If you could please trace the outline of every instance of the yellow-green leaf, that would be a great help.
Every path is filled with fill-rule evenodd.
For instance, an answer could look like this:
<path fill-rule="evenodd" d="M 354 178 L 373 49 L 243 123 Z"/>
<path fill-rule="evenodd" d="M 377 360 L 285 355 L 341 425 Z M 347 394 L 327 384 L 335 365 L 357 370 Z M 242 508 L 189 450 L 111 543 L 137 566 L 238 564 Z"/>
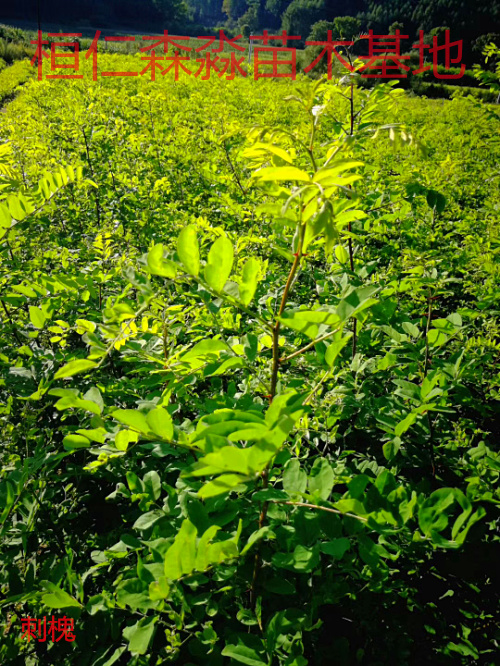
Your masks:
<path fill-rule="evenodd" d="M 189 225 L 184 228 L 179 235 L 177 243 L 177 250 L 179 257 L 187 272 L 195 276 L 198 276 L 200 267 L 199 250 L 199 246 L 197 237 L 196 228 L 194 225 Z"/>
<path fill-rule="evenodd" d="M 284 167 L 267 167 L 254 172 L 253 177 L 263 182 L 272 181 L 293 181 L 310 182 L 310 176 L 304 171 L 292 166 L 286 166 Z"/>
<path fill-rule="evenodd" d="M 83 372 L 92 368 L 96 366 L 95 362 L 84 359 L 78 359 L 68 363 L 57 371 L 53 379 L 58 379 L 63 378 L 70 377 Z"/>
<path fill-rule="evenodd" d="M 260 262 L 253 257 L 248 259 L 243 268 L 241 281 L 239 285 L 239 291 L 240 299 L 243 304 L 248 305 L 252 300 L 255 294 L 257 288 L 259 271 L 260 269 Z"/>
<path fill-rule="evenodd" d="M 34 327 L 40 329 L 44 326 L 46 318 L 42 311 L 38 307 L 34 306 L 29 306 L 29 314 L 30 320 Z"/>
<path fill-rule="evenodd" d="M 214 243 L 209 251 L 207 263 L 205 267 L 204 274 L 205 280 L 215 291 L 220 292 L 226 283 L 232 268 L 234 255 L 233 246 L 227 237 L 219 237 Z"/>
<path fill-rule="evenodd" d="M 161 438 L 170 441 L 173 437 L 173 423 L 170 415 L 166 410 L 161 407 L 156 407 L 148 413 L 146 420 L 152 432 Z"/>
<path fill-rule="evenodd" d="M 176 269 L 174 263 L 163 258 L 164 248 L 162 244 L 156 244 L 149 252 L 147 256 L 147 263 L 150 273 L 164 277 L 171 278 L 175 278 L 176 274 Z"/>

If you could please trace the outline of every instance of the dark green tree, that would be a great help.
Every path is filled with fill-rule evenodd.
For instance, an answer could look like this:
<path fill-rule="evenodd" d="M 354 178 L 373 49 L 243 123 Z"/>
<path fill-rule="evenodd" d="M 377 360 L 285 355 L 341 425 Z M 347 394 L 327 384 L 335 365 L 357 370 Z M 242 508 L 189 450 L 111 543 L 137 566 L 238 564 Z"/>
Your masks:
<path fill-rule="evenodd" d="M 265 5 L 265 9 L 276 17 L 280 18 L 287 8 L 290 3 L 289 0 L 267 0 Z"/>
<path fill-rule="evenodd" d="M 223 0 L 222 7 L 223 12 L 227 15 L 229 22 L 235 22 L 247 11 L 248 7 L 247 0 Z"/>
<path fill-rule="evenodd" d="M 164 20 L 169 27 L 173 27 L 178 26 L 179 28 L 184 27 L 188 17 L 188 7 L 184 0 L 153 0 L 154 5 L 162 16 Z"/>
<path fill-rule="evenodd" d="M 357 18 L 348 16 L 337 17 L 332 21 L 319 21 L 313 25 L 307 41 L 321 42 L 327 40 L 329 29 L 332 33 L 332 39 L 335 41 L 353 41 L 359 36 L 362 26 L 361 20 Z M 316 60 L 322 51 L 323 46 L 308 46 L 306 49 L 306 66 Z M 326 71 L 328 61 L 324 58 L 313 67 L 315 72 L 322 73 Z M 339 75 L 342 70 L 342 66 L 340 62 L 335 67 Z M 344 50 L 341 46 L 339 52 Z"/>
<path fill-rule="evenodd" d="M 326 13 L 325 0 L 293 0 L 284 13 L 282 19 L 282 29 L 287 31 L 288 35 L 301 36 L 303 44 L 306 40 L 308 34 L 309 35 L 312 25 L 325 17 Z"/>
<path fill-rule="evenodd" d="M 261 17 L 261 8 L 259 0 L 249 0 L 248 7 L 247 11 L 243 15 L 239 20 L 240 31 L 243 31 L 243 26 L 247 26 L 249 30 L 249 34 L 257 33 L 261 24 L 262 24 Z"/>

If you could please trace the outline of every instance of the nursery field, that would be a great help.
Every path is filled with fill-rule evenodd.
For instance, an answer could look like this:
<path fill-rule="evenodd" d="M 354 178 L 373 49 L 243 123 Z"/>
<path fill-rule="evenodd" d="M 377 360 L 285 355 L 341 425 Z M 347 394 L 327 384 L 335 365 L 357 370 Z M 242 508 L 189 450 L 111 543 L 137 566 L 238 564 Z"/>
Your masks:
<path fill-rule="evenodd" d="M 500 115 L 497 107 L 463 96 L 449 101 L 410 97 L 393 82 L 363 90 L 349 76 L 337 81 L 197 78 L 179 75 L 93 79 L 90 59 L 82 81 L 37 81 L 34 75 L 11 95 L 29 67 L 24 60 L 0 73 L 7 101 L 0 115 L 0 423 L 0 664 L 57 665 L 303 666 L 499 664 L 500 300 Z M 104 70 L 134 70 L 137 56 L 99 54 Z"/>

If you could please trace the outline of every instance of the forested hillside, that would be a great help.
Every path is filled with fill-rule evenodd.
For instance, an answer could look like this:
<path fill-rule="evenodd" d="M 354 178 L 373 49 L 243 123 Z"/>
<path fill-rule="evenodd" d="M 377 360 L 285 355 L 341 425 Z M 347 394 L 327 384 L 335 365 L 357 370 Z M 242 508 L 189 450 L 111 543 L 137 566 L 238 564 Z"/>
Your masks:
<path fill-rule="evenodd" d="M 137 31 L 147 27 L 160 26 L 186 34 L 200 34 L 203 28 L 223 27 L 232 34 L 240 32 L 257 34 L 266 28 L 286 29 L 290 34 L 301 35 L 303 42 L 308 38 L 315 23 L 325 21 L 331 24 L 340 17 L 350 17 L 359 19 L 359 30 L 365 31 L 371 28 L 381 34 L 386 34 L 391 27 L 397 26 L 413 40 L 420 29 L 430 36 L 435 29 L 449 28 L 453 38 L 463 40 L 465 61 L 470 65 L 477 60 L 486 42 L 497 39 L 500 32 L 500 2 L 495 0 L 392 0 L 377 2 L 370 0 L 265 0 L 141 0 L 75 0 L 70 3 L 59 0 L 18 0 L 3 7 L 0 21 L 16 18 L 37 23 L 39 12 L 42 22 L 64 26 L 106 28 L 112 26 L 129 27 Z"/>

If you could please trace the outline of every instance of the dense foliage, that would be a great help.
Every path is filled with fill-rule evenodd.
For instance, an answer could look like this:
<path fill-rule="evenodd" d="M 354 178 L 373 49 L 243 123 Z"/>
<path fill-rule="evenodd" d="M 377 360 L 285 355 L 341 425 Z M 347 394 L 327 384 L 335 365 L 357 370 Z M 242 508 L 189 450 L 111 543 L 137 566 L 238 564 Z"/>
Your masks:
<path fill-rule="evenodd" d="M 0 583 L 2 616 L 0 661 L 5 664 L 93 664 L 272 665 L 497 663 L 498 645 L 499 363 L 499 118 L 496 110 L 464 97 L 448 102 L 409 98 L 391 83 L 358 90 L 352 77 L 336 81 L 171 80 L 167 75 L 153 82 L 140 78 L 28 82 L 0 117 L 1 394 Z M 66 614 L 75 619 L 75 643 L 22 641 L 20 618 Z M 102 67 L 124 71 L 135 56 L 105 55 Z"/>

